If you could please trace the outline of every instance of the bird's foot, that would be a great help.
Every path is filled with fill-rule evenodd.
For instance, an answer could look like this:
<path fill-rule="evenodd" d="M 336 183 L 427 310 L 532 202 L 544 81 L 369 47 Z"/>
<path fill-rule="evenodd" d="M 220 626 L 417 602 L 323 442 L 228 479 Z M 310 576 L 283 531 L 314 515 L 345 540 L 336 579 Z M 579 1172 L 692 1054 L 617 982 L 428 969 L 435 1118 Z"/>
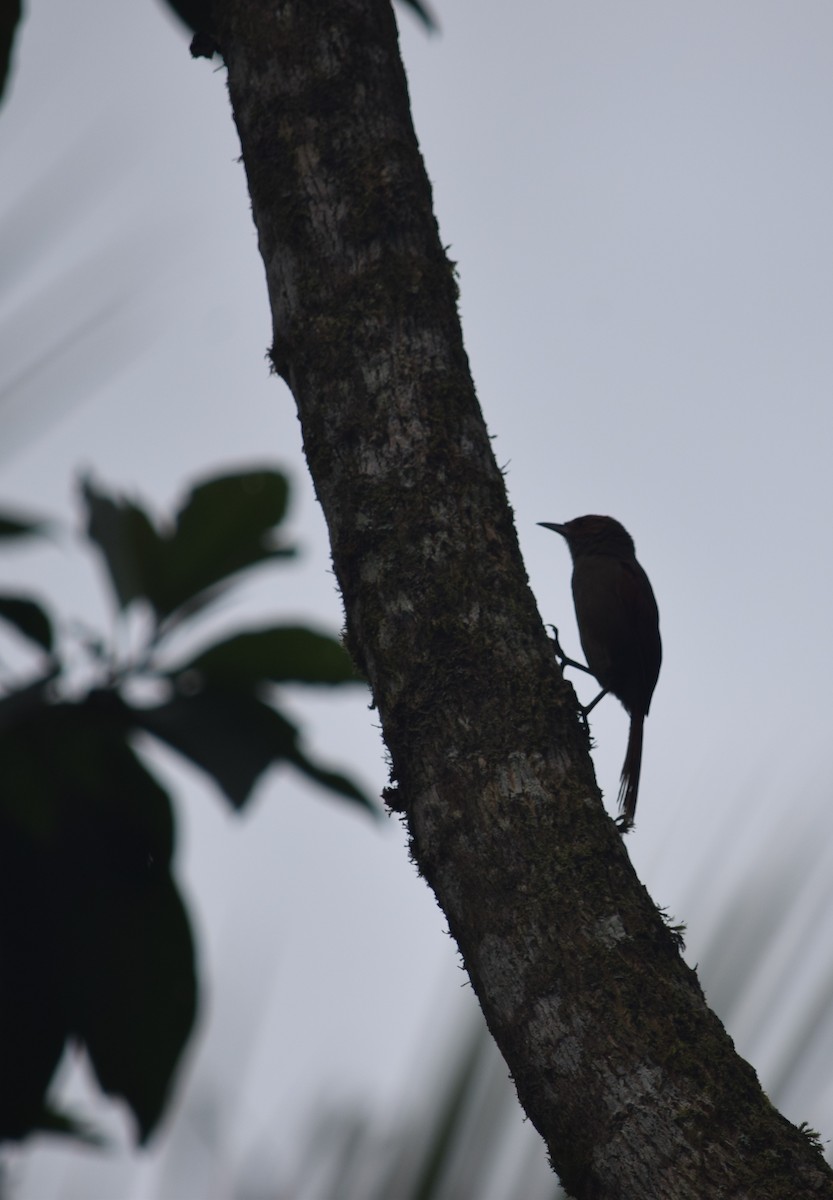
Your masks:
<path fill-rule="evenodd" d="M 599 693 L 589 705 L 582 707 L 582 715 L 586 723 L 590 713 L 596 706 L 608 693 L 608 689 L 605 688 Z"/>
<path fill-rule="evenodd" d="M 587 739 L 588 745 L 592 746 L 592 737 L 588 717 L 588 710 L 579 704 L 578 709 L 578 715 L 581 726 Z"/>
<path fill-rule="evenodd" d="M 556 626 L 551 624 L 545 627 L 552 631 L 552 635 L 551 640 L 553 644 L 553 651 L 554 655 L 563 669 L 566 666 L 571 666 L 587 673 L 591 673 L 588 667 L 567 656 L 560 644 L 558 630 Z"/>

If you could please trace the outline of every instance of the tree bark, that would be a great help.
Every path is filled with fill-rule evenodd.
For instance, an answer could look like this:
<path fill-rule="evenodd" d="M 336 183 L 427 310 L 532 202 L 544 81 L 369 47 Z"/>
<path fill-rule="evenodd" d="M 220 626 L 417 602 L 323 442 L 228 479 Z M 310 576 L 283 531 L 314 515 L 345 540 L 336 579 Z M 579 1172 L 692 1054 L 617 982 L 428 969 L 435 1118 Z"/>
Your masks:
<path fill-rule="evenodd" d="M 407 815 L 415 860 L 447 916 L 487 1022 L 510 1068 L 522 1105 L 544 1138 L 564 1186 L 576 1197 L 685 1198 L 833 1196 L 833 1176 L 812 1142 L 777 1113 L 707 1005 L 697 981 L 634 872 L 619 834 L 602 808 L 572 690 L 559 676 L 527 582 L 504 489 L 473 389 L 456 310 L 456 286 L 433 216 L 430 190 L 414 132 L 389 0 L 223 0 L 214 33 L 224 57 L 269 290 L 274 325 L 273 363 L 296 397 L 310 471 L 329 527 L 334 565 L 344 599 L 349 646 L 371 685 L 392 761 L 391 805 Z"/>

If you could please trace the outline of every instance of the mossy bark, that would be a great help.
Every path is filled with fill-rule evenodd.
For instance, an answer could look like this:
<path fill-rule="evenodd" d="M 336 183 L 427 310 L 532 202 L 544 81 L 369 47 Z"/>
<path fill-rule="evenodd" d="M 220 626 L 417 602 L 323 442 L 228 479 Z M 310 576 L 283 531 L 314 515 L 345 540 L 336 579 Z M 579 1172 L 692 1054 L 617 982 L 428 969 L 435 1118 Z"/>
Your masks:
<path fill-rule="evenodd" d="M 545 1140 L 564 1184 L 576 1197 L 717 1198 L 833 1196 L 833 1177 L 813 1145 L 774 1110 L 716 1018 L 632 868 L 621 838 L 603 810 L 571 689 L 559 677 L 524 573 L 502 479 L 474 393 L 457 316 L 454 274 L 439 239 L 428 181 L 413 130 L 393 15 L 387 0 L 223 0 L 213 32 L 224 56 L 273 314 L 273 363 L 295 395 L 309 468 L 329 527 L 335 571 L 343 594 L 349 646 L 373 689 L 393 767 L 388 801 L 408 817 L 414 858 L 446 914 L 490 1028 L 508 1063 L 523 1106 Z M 557 510 L 557 475 L 548 481 Z"/>

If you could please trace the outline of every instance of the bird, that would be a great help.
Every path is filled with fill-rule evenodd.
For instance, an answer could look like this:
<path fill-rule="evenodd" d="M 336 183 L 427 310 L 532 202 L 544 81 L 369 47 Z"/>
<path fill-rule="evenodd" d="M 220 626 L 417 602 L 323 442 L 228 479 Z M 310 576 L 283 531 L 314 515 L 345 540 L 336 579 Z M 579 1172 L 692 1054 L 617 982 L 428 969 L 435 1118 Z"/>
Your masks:
<path fill-rule="evenodd" d="M 630 729 L 618 796 L 620 812 L 619 825 L 623 832 L 633 827 L 636 808 L 643 750 L 643 726 L 658 679 L 662 658 L 658 607 L 648 576 L 636 558 L 634 541 L 623 525 L 612 517 L 590 514 L 562 523 L 538 522 L 542 526 L 564 536 L 573 560 L 572 588 L 578 629 L 589 672 L 596 677 L 603 690 L 584 711 L 584 716 L 609 692 L 619 699 L 630 717 Z M 565 658 L 567 665 L 583 666 Z"/>

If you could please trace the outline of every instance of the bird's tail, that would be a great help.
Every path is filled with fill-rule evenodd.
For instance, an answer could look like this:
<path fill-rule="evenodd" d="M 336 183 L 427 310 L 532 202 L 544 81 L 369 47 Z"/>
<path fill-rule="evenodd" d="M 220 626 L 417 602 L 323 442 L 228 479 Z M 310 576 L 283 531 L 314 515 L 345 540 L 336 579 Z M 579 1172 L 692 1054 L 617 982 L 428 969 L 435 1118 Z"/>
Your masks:
<path fill-rule="evenodd" d="M 631 714 L 630 730 L 625 759 L 621 775 L 618 802 L 621 813 L 620 826 L 624 831 L 633 825 L 636 808 L 642 757 L 644 714 L 636 711 Z"/>

